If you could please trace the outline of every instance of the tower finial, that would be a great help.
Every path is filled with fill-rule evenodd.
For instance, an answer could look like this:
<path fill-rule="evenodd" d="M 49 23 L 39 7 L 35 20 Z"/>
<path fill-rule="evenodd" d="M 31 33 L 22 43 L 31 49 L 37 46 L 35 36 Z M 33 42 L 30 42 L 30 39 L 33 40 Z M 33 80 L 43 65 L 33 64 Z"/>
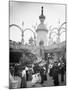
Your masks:
<path fill-rule="evenodd" d="M 41 8 L 41 15 L 39 17 L 40 21 L 43 23 L 45 19 L 45 17 L 43 13 L 43 5 Z"/>
<path fill-rule="evenodd" d="M 43 6 L 41 7 L 42 11 L 41 9 L 41 13 L 43 16 Z"/>

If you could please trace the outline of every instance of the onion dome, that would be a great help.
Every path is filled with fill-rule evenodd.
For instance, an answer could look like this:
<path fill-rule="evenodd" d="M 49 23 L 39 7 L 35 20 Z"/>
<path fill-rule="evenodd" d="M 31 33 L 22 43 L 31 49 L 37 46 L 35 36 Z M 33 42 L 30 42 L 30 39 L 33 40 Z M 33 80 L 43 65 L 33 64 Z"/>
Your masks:
<path fill-rule="evenodd" d="M 41 8 L 41 15 L 39 16 L 40 22 L 40 23 L 37 28 L 36 32 L 40 31 L 44 31 L 48 32 L 46 25 L 47 24 L 44 24 L 45 17 L 43 13 L 43 5 Z"/>

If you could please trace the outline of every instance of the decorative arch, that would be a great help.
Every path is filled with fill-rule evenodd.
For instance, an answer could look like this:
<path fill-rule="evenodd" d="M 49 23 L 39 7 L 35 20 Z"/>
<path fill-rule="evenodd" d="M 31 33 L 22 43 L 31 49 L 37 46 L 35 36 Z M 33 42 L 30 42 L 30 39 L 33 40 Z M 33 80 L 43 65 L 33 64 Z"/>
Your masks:
<path fill-rule="evenodd" d="M 21 27 L 16 24 L 13 24 L 9 25 L 9 29 L 10 28 L 14 26 L 18 28 L 19 28 L 20 31 L 22 32 L 22 31 Z"/>
<path fill-rule="evenodd" d="M 13 27 L 13 26 L 18 28 L 21 32 L 22 36 L 22 40 L 20 41 L 23 41 L 23 30 L 19 25 L 15 24 L 11 24 L 10 26 L 9 24 L 9 28 Z"/>
<path fill-rule="evenodd" d="M 36 36 L 32 29 L 28 28 L 26 28 L 26 30 L 25 28 L 23 32 L 27 31 L 27 30 L 32 32 L 34 36 L 34 39 L 36 39 Z"/>
<path fill-rule="evenodd" d="M 51 34 L 54 33 L 57 35 L 58 35 L 58 33 L 54 31 L 58 30 L 57 31 L 62 29 L 64 29 L 64 31 L 63 30 L 60 34 L 60 30 L 59 33 L 60 36 L 63 32 L 65 32 L 66 27 L 65 29 L 63 26 L 64 25 L 67 23 L 65 22 L 61 24 L 59 28 L 55 27 L 51 29 L 53 30 L 51 30 L 49 38 L 51 38 Z"/>

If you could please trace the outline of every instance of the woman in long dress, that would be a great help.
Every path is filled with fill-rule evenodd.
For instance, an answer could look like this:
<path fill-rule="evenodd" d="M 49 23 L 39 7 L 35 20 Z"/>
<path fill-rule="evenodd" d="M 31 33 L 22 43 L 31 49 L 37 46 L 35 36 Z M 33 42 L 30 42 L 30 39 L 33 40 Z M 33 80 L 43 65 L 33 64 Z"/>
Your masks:
<path fill-rule="evenodd" d="M 22 76 L 21 80 L 22 78 L 21 83 L 21 88 L 26 88 L 27 87 L 26 76 L 26 70 L 24 70 L 26 69 L 22 70 Z"/>

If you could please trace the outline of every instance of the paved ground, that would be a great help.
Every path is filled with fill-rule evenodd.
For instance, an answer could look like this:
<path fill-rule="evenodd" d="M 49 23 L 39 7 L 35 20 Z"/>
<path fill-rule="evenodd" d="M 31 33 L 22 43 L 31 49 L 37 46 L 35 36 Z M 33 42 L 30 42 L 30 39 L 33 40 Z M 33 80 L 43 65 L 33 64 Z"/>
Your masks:
<path fill-rule="evenodd" d="M 47 77 L 47 81 L 43 81 L 45 82 L 41 85 L 40 83 L 36 83 L 36 84 L 32 86 L 31 82 L 29 82 L 31 81 L 27 82 L 27 86 L 28 88 L 33 87 L 43 87 L 54 86 L 52 76 L 51 78 L 48 74 Z M 59 86 L 64 86 L 66 82 L 64 81 L 62 84 L 61 81 L 60 77 L 61 77 L 59 74 L 59 82 L 60 82 Z"/>
<path fill-rule="evenodd" d="M 47 81 L 43 81 L 45 82 L 43 84 L 37 83 L 36 82 L 33 86 L 30 80 L 29 82 L 28 80 L 27 84 L 27 88 L 38 87 L 45 87 L 54 86 L 52 77 L 50 77 L 47 73 Z M 13 86 L 18 88 L 19 87 L 20 87 L 21 82 L 21 78 L 16 76 L 15 78 L 14 76 L 14 79 L 19 81 L 18 85 L 16 84 L 15 86 L 13 83 Z M 65 80 L 63 81 L 65 82 L 61 83 L 61 75 L 59 75 L 59 86 L 63 86 L 66 85 L 65 79 L 66 80 L 65 78 L 66 74 L 64 77 Z M 36 78 L 36 80 L 37 80 L 37 79 Z"/>

